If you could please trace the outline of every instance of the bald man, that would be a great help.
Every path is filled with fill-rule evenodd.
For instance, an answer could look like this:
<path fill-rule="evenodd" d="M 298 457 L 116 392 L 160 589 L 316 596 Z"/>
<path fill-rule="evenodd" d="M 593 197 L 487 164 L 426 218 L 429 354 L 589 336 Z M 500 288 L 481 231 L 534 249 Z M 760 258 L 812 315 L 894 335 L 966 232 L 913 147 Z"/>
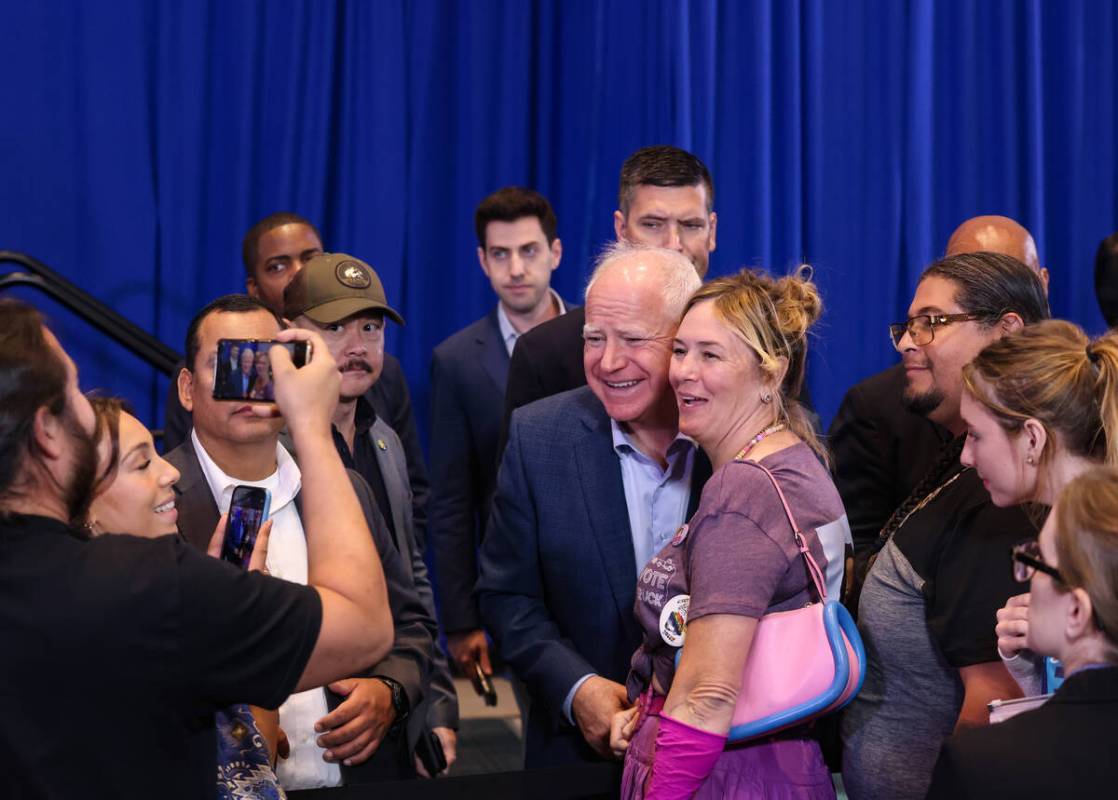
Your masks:
<path fill-rule="evenodd" d="M 952 437 L 947 430 L 904 407 L 901 401 L 905 380 L 903 367 L 899 364 L 861 381 L 848 391 L 830 427 L 829 441 L 834 457 L 835 482 L 846 508 L 854 542 L 856 562 L 860 563 L 871 553 L 878 534 L 894 510 L 901 505 L 935 460 L 941 449 Z M 1013 256 L 1038 272 L 1047 293 L 1048 271 L 1040 266 L 1035 242 L 1027 229 L 1008 217 L 984 215 L 965 220 L 951 235 L 945 252 L 947 256 L 986 250 Z"/>
<path fill-rule="evenodd" d="M 957 228 L 948 241 L 945 256 L 984 251 L 1000 253 L 1012 256 L 1038 273 L 1047 293 L 1049 278 L 1048 270 L 1040 265 L 1034 239 L 1028 230 L 1011 218 L 997 215 L 982 215 L 967 220 Z"/>

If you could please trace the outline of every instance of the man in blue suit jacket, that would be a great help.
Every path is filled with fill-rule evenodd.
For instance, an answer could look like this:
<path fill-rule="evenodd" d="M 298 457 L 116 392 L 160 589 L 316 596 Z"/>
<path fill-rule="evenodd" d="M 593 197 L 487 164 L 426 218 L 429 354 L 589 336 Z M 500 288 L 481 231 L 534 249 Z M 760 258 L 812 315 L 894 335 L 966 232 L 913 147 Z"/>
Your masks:
<path fill-rule="evenodd" d="M 473 593 L 477 577 L 477 547 L 486 526 L 497 473 L 497 448 L 510 355 L 519 335 L 567 310 L 562 300 L 550 287 L 550 277 L 561 261 L 561 243 L 557 234 L 557 219 L 546 198 L 528 189 L 507 186 L 486 197 L 476 209 L 477 255 L 482 269 L 500 300 L 490 313 L 445 340 L 435 349 L 432 362 L 431 487 L 428 515 L 441 607 L 441 622 L 447 634 L 448 650 L 464 675 L 473 677 L 476 663 L 491 674 L 487 642 Z"/>
<path fill-rule="evenodd" d="M 530 404 L 514 412 L 482 552 L 478 593 L 483 616 L 504 658 L 527 687 L 532 699 L 526 731 L 526 766 L 554 766 L 609 756 L 608 733 L 613 714 L 628 704 L 623 682 L 641 635 L 632 613 L 638 569 L 669 540 L 696 505 L 698 492 L 710 468 L 690 440 L 678 435 L 678 411 L 668 378 L 672 339 L 685 304 L 700 282 L 688 258 L 669 250 L 616 246 L 603 255 L 587 289 L 584 365 L 589 384 Z"/>

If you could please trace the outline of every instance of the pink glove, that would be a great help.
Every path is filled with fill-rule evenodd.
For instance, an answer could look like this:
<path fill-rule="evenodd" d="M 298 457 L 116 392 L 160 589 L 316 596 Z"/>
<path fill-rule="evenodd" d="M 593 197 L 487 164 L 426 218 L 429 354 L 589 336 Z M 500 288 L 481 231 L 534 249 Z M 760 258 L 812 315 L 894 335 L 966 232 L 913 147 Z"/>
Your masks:
<path fill-rule="evenodd" d="M 727 736 L 714 734 L 691 726 L 665 715 L 661 714 L 656 740 L 651 778 L 644 796 L 646 800 L 677 800 L 691 797 L 710 773 L 721 754 L 727 741 Z"/>

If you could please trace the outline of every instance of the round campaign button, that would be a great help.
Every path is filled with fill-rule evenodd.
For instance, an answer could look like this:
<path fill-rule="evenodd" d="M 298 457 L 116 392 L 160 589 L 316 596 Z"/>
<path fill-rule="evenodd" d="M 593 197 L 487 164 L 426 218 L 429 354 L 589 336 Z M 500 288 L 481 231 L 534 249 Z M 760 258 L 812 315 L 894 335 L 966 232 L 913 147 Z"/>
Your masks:
<path fill-rule="evenodd" d="M 681 647 L 684 643 L 686 632 L 686 625 L 689 603 L 689 595 L 681 594 L 673 597 L 665 603 L 662 609 L 659 622 L 660 635 L 665 643 L 673 647 Z"/>

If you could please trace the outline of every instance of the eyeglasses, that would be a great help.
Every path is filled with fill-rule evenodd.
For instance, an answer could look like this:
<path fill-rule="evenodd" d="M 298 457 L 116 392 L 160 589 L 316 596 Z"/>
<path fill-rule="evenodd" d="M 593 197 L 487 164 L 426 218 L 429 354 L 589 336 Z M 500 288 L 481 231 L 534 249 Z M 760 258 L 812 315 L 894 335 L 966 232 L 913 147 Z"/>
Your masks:
<path fill-rule="evenodd" d="M 1041 555 L 1038 540 L 1030 539 L 1021 542 L 1013 547 L 1012 554 L 1015 581 L 1023 583 L 1029 582 L 1037 571 L 1041 571 L 1066 586 L 1066 582 L 1057 568 L 1045 563 Z"/>
<path fill-rule="evenodd" d="M 988 315 L 960 313 L 959 314 L 919 315 L 909 318 L 906 322 L 889 324 L 890 337 L 895 348 L 899 348 L 899 342 L 907 331 L 914 345 L 921 346 L 928 344 L 934 340 L 936 326 L 943 326 L 958 322 L 979 320 L 987 317 Z"/>

